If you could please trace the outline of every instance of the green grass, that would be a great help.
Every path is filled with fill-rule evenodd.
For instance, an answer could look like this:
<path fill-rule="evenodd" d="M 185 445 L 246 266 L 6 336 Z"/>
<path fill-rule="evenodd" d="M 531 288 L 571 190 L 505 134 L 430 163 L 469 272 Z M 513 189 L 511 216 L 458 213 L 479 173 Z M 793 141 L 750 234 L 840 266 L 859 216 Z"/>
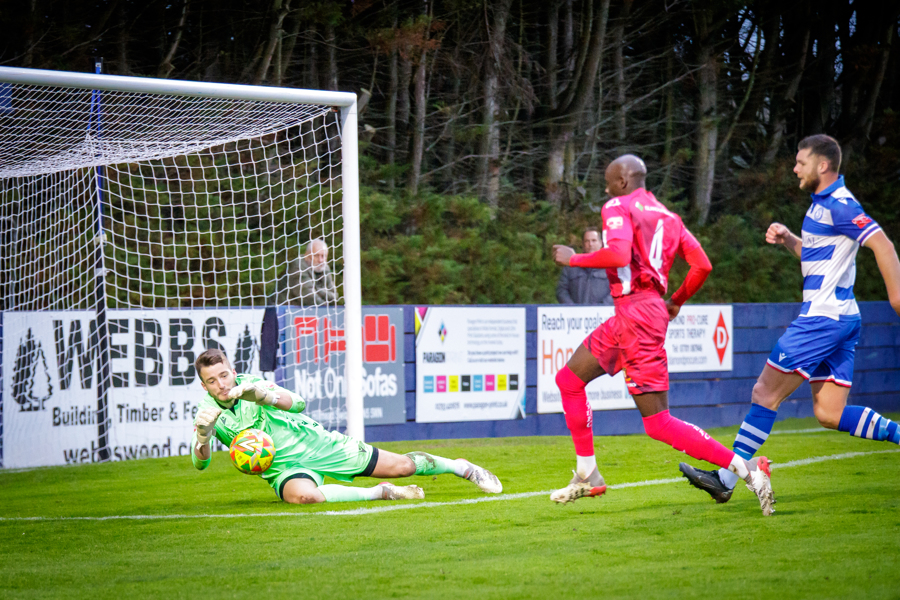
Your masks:
<path fill-rule="evenodd" d="M 763 518 L 754 496 L 741 486 L 729 504 L 717 505 L 685 482 L 613 489 L 600 499 L 584 499 L 566 506 L 555 505 L 544 495 L 469 504 L 431 505 L 485 497 L 469 483 L 451 476 L 408 478 L 427 490 L 425 502 L 380 502 L 290 506 L 280 503 L 266 483 L 235 471 L 222 452 L 206 472 L 195 472 L 187 457 L 0 473 L 0 598 L 246 598 L 463 598 L 639 597 L 644 598 L 900 598 L 896 577 L 900 560 L 900 454 L 891 451 L 774 470 L 777 513 Z M 419 449 L 450 457 L 464 456 L 493 470 L 505 484 L 504 494 L 545 491 L 567 484 L 574 461 L 571 441 L 564 437 L 384 443 L 378 447 L 400 452 Z M 595 438 L 600 468 L 610 485 L 678 477 L 677 464 L 685 456 L 644 436 Z M 835 432 L 773 435 L 764 452 L 777 463 L 842 453 L 898 450 L 896 446 L 857 439 Z M 55 520 L 51 517 L 203 514 L 251 516 L 137 520 Z M 418 504 L 416 509 L 336 516 L 320 512 Z M 775 431 L 816 427 L 812 419 L 779 422 Z M 731 444 L 736 427 L 710 431 L 721 442 Z M 360 486 L 377 482 L 359 479 Z"/>

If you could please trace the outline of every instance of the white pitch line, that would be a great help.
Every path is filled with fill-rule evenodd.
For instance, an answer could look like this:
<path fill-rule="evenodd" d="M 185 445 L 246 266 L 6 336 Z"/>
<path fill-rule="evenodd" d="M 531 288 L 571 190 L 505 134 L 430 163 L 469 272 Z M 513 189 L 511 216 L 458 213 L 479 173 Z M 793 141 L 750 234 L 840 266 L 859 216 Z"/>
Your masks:
<path fill-rule="evenodd" d="M 552 491 L 539 491 L 511 494 L 505 494 L 448 502 L 424 502 L 413 504 L 393 504 L 385 506 L 352 509 L 308 512 L 241 513 L 235 514 L 204 514 L 188 515 L 182 514 L 160 515 L 121 515 L 94 517 L 87 516 L 75 517 L 0 517 L 0 522 L 90 521 L 137 520 L 164 520 L 213 518 L 222 519 L 273 517 L 352 516 L 373 514 L 403 510 L 474 504 L 521 499 L 544 495 L 549 495 Z M 823 462 L 874 455 L 900 452 L 900 448 L 866 452 L 853 452 L 802 459 L 780 463 L 772 462 L 772 468 L 789 468 Z M 685 481 L 680 477 L 624 483 L 608 486 L 610 490 L 675 483 Z"/>
<path fill-rule="evenodd" d="M 784 430 L 775 430 L 770 433 L 770 435 L 785 434 L 798 434 L 815 433 L 832 432 L 837 433 L 837 431 L 821 427 L 806 429 Z"/>
<path fill-rule="evenodd" d="M 813 457 L 805 459 L 801 459 L 780 463 L 772 461 L 771 468 L 784 468 L 802 466 L 832 460 L 839 460 L 864 456 L 900 452 L 900 449 L 892 449 L 890 450 L 884 450 L 865 452 L 852 452 L 820 457 Z"/>
<path fill-rule="evenodd" d="M 801 434 L 812 433 L 835 432 L 835 430 L 827 429 L 823 427 L 815 427 L 817 428 L 786 430 L 774 430 L 769 435 L 784 434 Z M 8 474 L 29 472 L 39 470 L 56 468 L 61 465 L 56 465 L 52 466 L 30 467 L 4 469 L 0 468 L 0 475 Z M 80 464 L 63 465 L 61 466 L 71 467 L 88 466 L 94 463 L 78 463 Z"/>

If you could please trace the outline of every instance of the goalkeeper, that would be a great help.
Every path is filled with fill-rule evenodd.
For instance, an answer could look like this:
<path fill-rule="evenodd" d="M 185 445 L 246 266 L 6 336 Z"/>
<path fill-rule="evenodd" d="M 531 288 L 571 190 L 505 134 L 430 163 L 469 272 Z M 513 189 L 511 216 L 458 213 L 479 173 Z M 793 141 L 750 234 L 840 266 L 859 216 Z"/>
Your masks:
<path fill-rule="evenodd" d="M 451 473 L 469 480 L 485 492 L 500 493 L 503 485 L 492 473 L 463 459 L 452 460 L 419 452 L 401 455 L 381 450 L 335 431 L 327 431 L 316 421 L 302 414 L 306 403 L 300 396 L 255 376 L 236 373 L 224 353 L 217 349 L 208 349 L 197 357 L 195 366 L 207 395 L 200 403 L 195 420 L 191 455 L 194 466 L 201 470 L 207 467 L 211 459 L 210 439 L 214 436 L 227 447 L 238 433 L 250 427 L 264 430 L 273 440 L 276 451 L 272 464 L 261 476 L 284 502 L 296 504 L 345 501 L 415 499 L 424 498 L 424 491 L 416 485 L 398 486 L 385 482 L 370 488 L 353 487 L 334 484 L 323 485 L 325 476 L 348 482 L 358 476 L 384 478 Z"/>

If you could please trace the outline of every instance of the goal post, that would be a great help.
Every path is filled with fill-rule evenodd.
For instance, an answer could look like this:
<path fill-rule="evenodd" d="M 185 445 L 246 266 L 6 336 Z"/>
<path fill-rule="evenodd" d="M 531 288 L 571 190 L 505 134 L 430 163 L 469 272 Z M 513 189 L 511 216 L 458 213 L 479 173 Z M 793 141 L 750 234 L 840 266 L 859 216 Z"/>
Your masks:
<path fill-rule="evenodd" d="M 334 416 L 330 427 L 344 427 L 350 436 L 364 440 L 359 195 L 356 96 L 351 93 L 155 79 L 0 67 L 0 270 L 3 278 L 2 367 L 0 371 L 0 466 L 26 466 L 12 457 L 8 443 L 41 412 L 51 430 L 67 440 L 76 428 L 92 427 L 92 442 L 80 448 L 97 461 L 136 451 L 105 435 L 121 423 L 120 431 L 158 428 L 159 447 L 176 443 L 161 425 L 186 429 L 190 406 L 177 395 L 196 378 L 191 362 L 206 344 L 224 349 L 236 367 L 248 368 L 259 349 L 257 324 L 267 305 L 289 305 L 322 316 L 326 324 L 342 323 L 342 347 L 340 395 L 311 402 L 319 413 Z M 332 277 L 334 293 L 325 298 L 293 287 L 300 267 L 319 285 Z M 312 240 L 323 240 L 330 249 L 326 268 L 311 269 L 305 258 Z M 282 324 L 281 350 L 302 354 L 291 323 Z M 68 440 L 55 452 L 77 454 L 78 443 Z M 150 401 L 155 386 L 166 399 L 165 406 Z M 92 410 L 85 404 L 88 393 L 96 394 Z"/>

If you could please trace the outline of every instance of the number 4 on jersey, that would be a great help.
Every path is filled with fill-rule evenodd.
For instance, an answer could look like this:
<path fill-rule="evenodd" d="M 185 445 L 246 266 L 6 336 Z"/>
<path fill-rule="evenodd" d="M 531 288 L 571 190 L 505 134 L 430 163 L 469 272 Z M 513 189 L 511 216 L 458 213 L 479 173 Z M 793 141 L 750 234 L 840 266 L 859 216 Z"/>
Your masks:
<path fill-rule="evenodd" d="M 651 265 L 663 279 L 665 279 L 664 275 L 660 272 L 663 264 L 663 247 L 664 225 L 664 219 L 660 218 L 657 222 L 656 228 L 651 243 L 649 254 L 649 261 Z"/>
<path fill-rule="evenodd" d="M 663 272 L 664 230 L 664 218 L 660 218 L 657 222 L 656 228 L 651 242 L 649 254 L 649 260 L 650 264 L 655 270 L 660 279 L 660 281 L 664 286 L 667 285 L 667 274 Z"/>

